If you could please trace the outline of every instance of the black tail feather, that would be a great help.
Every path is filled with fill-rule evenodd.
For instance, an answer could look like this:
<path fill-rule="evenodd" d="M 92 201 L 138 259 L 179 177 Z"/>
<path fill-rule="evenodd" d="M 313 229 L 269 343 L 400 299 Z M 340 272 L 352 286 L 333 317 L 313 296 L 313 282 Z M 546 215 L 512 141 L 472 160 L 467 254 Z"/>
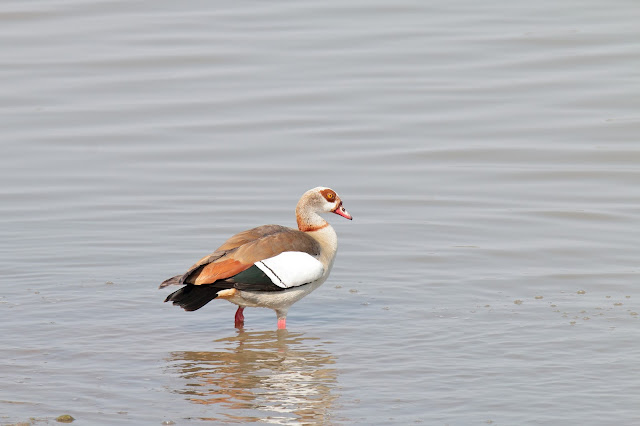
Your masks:
<path fill-rule="evenodd" d="M 187 285 L 168 295 L 164 302 L 172 301 L 174 305 L 178 305 L 187 311 L 194 311 L 199 309 L 217 297 L 217 292 L 221 290 L 220 288 L 215 288 L 211 285 Z"/>

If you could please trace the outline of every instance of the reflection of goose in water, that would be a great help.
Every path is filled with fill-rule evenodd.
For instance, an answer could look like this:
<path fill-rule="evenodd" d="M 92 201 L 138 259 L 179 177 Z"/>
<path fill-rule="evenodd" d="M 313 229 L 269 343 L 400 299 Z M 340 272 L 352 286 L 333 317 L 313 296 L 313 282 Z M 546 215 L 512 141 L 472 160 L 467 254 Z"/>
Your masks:
<path fill-rule="evenodd" d="M 175 391 L 187 396 L 188 400 L 196 404 L 211 405 L 211 412 L 207 411 L 205 420 L 220 421 L 253 422 L 259 421 L 279 424 L 298 423 L 330 423 L 331 406 L 336 397 L 332 392 L 337 385 L 336 370 L 332 367 L 335 362 L 334 356 L 325 350 L 317 348 L 316 339 L 306 337 L 301 333 L 291 333 L 286 330 L 254 332 L 248 332 L 239 329 L 237 335 L 215 341 L 227 345 L 227 349 L 214 352 L 199 352 L 193 351 L 171 352 L 169 370 L 175 370 L 188 381 L 183 388 Z"/>

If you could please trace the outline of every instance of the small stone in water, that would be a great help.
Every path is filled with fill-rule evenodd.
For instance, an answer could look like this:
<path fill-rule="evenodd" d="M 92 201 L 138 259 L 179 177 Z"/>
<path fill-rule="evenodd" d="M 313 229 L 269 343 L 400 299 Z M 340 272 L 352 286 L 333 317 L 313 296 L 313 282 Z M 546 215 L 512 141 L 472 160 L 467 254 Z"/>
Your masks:
<path fill-rule="evenodd" d="M 514 301 L 514 304 L 521 305 L 523 303 L 522 300 L 517 299 L 517 300 Z"/>
<path fill-rule="evenodd" d="M 76 419 L 71 416 L 72 415 L 65 414 L 57 417 L 56 420 L 57 422 L 66 423 L 70 423 L 74 421 Z"/>
<path fill-rule="evenodd" d="M 167 420 L 160 423 L 163 425 L 168 425 L 166 426 L 172 425 L 176 425 L 174 424 L 176 423 L 171 420 Z"/>
<path fill-rule="evenodd" d="M 576 294 L 582 294 L 580 295 L 585 294 L 586 294 L 586 291 L 582 290 L 580 290 L 576 292 L 578 293 Z"/>
<path fill-rule="evenodd" d="M 539 300 L 544 298 L 542 297 L 544 296 L 535 296 L 535 299 Z"/>

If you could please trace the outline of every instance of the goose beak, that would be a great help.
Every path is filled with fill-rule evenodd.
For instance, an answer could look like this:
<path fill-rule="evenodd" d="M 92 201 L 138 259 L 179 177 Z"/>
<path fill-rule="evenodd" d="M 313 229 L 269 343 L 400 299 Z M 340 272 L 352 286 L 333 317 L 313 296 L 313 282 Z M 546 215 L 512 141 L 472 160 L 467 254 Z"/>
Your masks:
<path fill-rule="evenodd" d="M 352 217 L 344 207 L 343 207 L 341 201 L 340 203 L 337 207 L 333 212 L 347 219 L 352 220 Z"/>

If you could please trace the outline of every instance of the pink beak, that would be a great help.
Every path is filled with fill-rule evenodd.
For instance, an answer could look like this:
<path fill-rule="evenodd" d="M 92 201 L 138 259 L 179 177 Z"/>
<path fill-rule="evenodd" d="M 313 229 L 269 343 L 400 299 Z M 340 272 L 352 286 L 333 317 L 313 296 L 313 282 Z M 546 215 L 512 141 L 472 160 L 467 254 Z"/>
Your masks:
<path fill-rule="evenodd" d="M 352 217 L 342 205 L 342 203 L 340 203 L 336 209 L 333 212 L 347 219 L 352 220 Z"/>

